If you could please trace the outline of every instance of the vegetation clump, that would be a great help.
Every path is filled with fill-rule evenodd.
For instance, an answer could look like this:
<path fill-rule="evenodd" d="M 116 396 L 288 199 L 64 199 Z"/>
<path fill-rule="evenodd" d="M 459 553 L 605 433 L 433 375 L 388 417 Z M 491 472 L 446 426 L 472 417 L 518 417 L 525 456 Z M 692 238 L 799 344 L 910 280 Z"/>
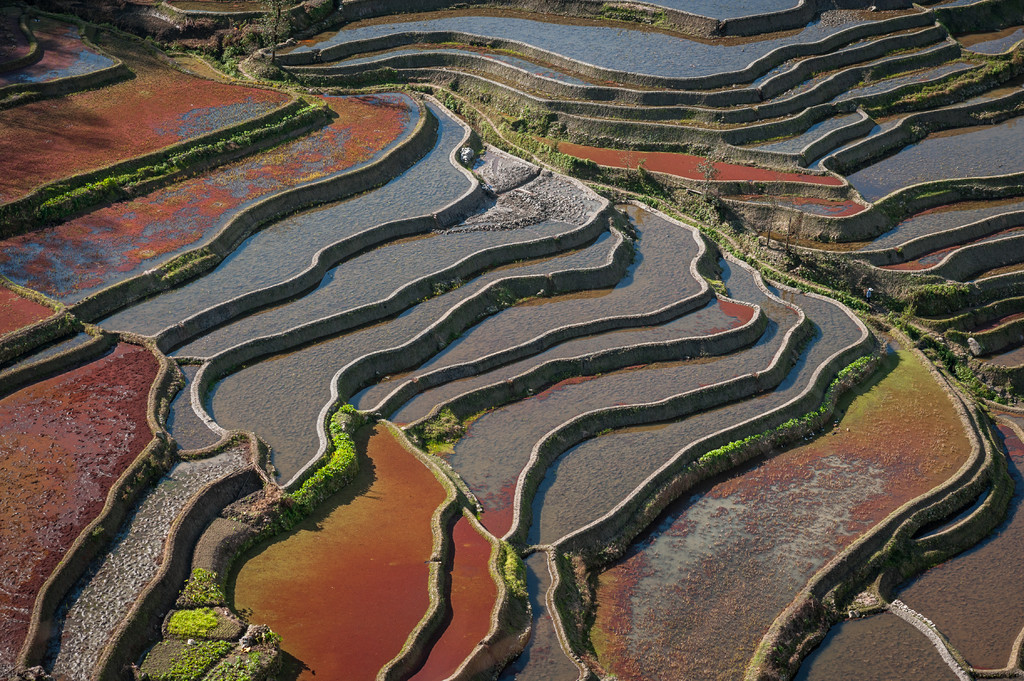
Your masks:
<path fill-rule="evenodd" d="M 196 609 L 179 610 L 173 613 L 168 622 L 168 633 L 183 638 L 204 638 L 217 627 L 219 621 L 217 614 L 209 607 Z"/>
<path fill-rule="evenodd" d="M 433 453 L 451 450 L 452 445 L 460 439 L 465 432 L 465 427 L 461 420 L 454 414 L 450 408 L 446 408 L 420 426 L 420 434 L 428 452 Z"/>
<path fill-rule="evenodd" d="M 216 573 L 202 568 L 194 568 L 185 586 L 180 593 L 178 600 L 179 607 L 186 608 L 193 608 L 208 606 L 224 605 L 226 601 L 226 596 Z"/>

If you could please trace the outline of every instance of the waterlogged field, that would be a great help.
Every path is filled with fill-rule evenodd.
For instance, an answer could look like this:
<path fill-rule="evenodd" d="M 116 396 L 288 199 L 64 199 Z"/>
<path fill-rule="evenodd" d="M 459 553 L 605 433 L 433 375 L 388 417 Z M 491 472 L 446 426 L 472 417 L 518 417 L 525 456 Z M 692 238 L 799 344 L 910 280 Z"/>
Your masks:
<path fill-rule="evenodd" d="M 0 556 L 0 666 L 11 667 L 27 633 L 33 603 L 41 586 L 81 532 L 105 505 L 107 493 L 123 471 L 133 462 L 152 437 L 147 422 L 147 397 L 158 366 L 149 350 L 122 343 L 107 356 L 82 367 L 35 384 L 0 399 L 0 474 L 5 482 L 0 490 L 0 513 L 5 519 L 0 529 L 4 550 Z"/>
<path fill-rule="evenodd" d="M 323 98 L 335 116 L 330 125 L 246 159 L 157 190 L 136 199 L 119 202 L 49 228 L 5 240 L 0 260 L 0 272 L 13 280 L 57 298 L 72 301 L 118 281 L 134 276 L 210 239 L 235 216 L 265 197 L 339 174 L 367 162 L 407 134 L 418 119 L 411 100 L 395 95 Z"/>
<path fill-rule="evenodd" d="M 99 681 L 137 665 L 156 681 L 221 681 L 273 677 L 278 679 L 575 681 L 588 675 L 620 679 L 967 679 L 979 668 L 1021 674 L 1012 651 L 1024 625 L 1015 581 L 1021 445 L 1009 405 L 990 438 L 987 408 L 1022 394 L 1020 125 L 1024 56 L 1018 7 L 1002 0 L 983 12 L 967 6 L 831 9 L 783 0 L 556 4 L 482 11 L 461 8 L 396 15 L 389 3 L 305 4 L 323 22 L 276 56 L 238 54 L 268 41 L 266 22 L 233 25 L 204 13 L 249 11 L 253 2 L 175 2 L 189 17 L 174 27 L 159 16 L 169 8 L 128 3 L 112 22 L 177 41 L 174 47 L 30 7 L 0 11 L 0 203 L 87 172 L 102 187 L 113 166 L 230 127 L 244 130 L 296 99 L 326 107 L 324 119 L 251 147 L 232 146 L 214 161 L 47 223 L 18 204 L 17 232 L 0 243 L 0 679 L 37 664 L 56 680 Z M 804 595 L 817 580 L 842 580 L 835 605 L 823 614 Z M 1002 456 L 1016 487 L 1005 517 L 989 517 L 1004 498 Z M 907 545 L 893 542 L 894 512 L 918 529 Z M 847 611 L 871 601 L 891 611 L 847 622 Z M 143 488 L 112 496 L 134 462 Z M 652 151 L 674 129 L 673 152 Z"/>
<path fill-rule="evenodd" d="M 149 152 L 232 125 L 273 110 L 289 100 L 286 94 L 268 89 L 245 87 L 196 78 L 171 68 L 163 58 L 145 46 L 112 38 L 98 39 L 98 46 L 124 61 L 135 75 L 133 79 L 104 88 L 26 104 L 0 111 L 0 201 L 7 202 L 20 198 L 44 184 Z M 21 149 L 32 149 L 32 154 L 21 153 Z"/>
<path fill-rule="evenodd" d="M 945 480 L 964 462 L 971 449 L 952 403 L 916 356 L 903 350 L 889 359 L 880 379 L 842 407 L 836 426 L 813 443 L 797 447 L 729 475 L 723 480 L 695 490 L 671 508 L 619 564 L 600 575 L 596 628 L 593 639 L 602 666 L 621 679 L 693 678 L 738 679 L 768 626 L 818 568 L 892 511 Z"/>

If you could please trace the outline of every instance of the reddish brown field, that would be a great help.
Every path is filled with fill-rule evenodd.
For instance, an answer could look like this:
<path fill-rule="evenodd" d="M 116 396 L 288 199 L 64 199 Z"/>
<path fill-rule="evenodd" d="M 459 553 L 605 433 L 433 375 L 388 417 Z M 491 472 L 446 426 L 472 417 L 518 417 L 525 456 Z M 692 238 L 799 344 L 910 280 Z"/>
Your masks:
<path fill-rule="evenodd" d="M 7 287 L 0 286 L 0 335 L 8 333 L 50 316 L 55 312 L 50 308 L 20 296 Z"/>
<path fill-rule="evenodd" d="M 592 635 L 602 665 L 622 679 L 702 679 L 723 681 L 740 678 L 762 635 L 803 586 L 826 562 L 898 507 L 948 479 L 965 461 L 972 448 L 952 403 L 917 357 L 903 351 L 891 357 L 880 380 L 842 404 L 838 426 L 827 435 L 732 473 L 684 495 L 648 535 L 632 547 L 625 558 L 599 577 L 597 622 Z"/>
<path fill-rule="evenodd" d="M 590 160 L 604 166 L 635 169 L 642 163 L 646 170 L 666 173 L 692 180 L 700 180 L 704 177 L 696 167 L 706 159 L 700 156 L 669 152 L 637 151 L 592 147 L 563 142 L 559 142 L 556 147 L 559 152 Z M 776 181 L 800 182 L 840 187 L 844 181 L 834 176 L 775 171 L 751 166 L 720 162 L 713 165 L 718 172 L 715 179 L 759 182 Z"/>
<path fill-rule="evenodd" d="M 177 71 L 143 48 L 108 39 L 99 41 L 100 46 L 124 61 L 136 75 L 134 79 L 96 90 L 59 98 L 34 102 L 0 112 L 0 201 L 14 200 L 49 182 L 147 153 L 268 111 L 285 103 L 289 99 L 284 93 L 205 80 Z"/>
<path fill-rule="evenodd" d="M 360 471 L 353 481 L 297 527 L 244 560 L 234 582 L 234 606 L 251 612 L 250 621 L 267 624 L 283 637 L 282 648 L 286 654 L 285 678 L 366 681 L 374 679 L 379 669 L 399 652 L 404 642 L 428 609 L 428 564 L 432 550 L 431 516 L 445 498 L 445 491 L 429 470 L 399 443 L 383 425 L 359 433 Z"/>
<path fill-rule="evenodd" d="M 411 123 L 414 111 L 406 99 L 393 95 L 370 95 L 353 97 L 330 97 L 324 99 L 338 116 L 331 124 L 280 146 L 158 190 L 138 198 L 113 204 L 56 226 L 13 237 L 0 242 L 0 267 L 5 275 L 18 282 L 57 297 L 73 295 L 120 280 L 153 266 L 152 259 L 186 248 L 222 226 L 245 207 L 268 195 L 320 179 L 370 159 L 397 139 Z"/>
<path fill-rule="evenodd" d="M 143 348 L 122 343 L 104 358 L 23 389 L 0 400 L 0 516 L 5 520 L 0 525 L 0 650 L 0 668 L 12 664 L 26 634 L 30 615 L 39 589 L 76 538 L 103 507 L 110 487 L 152 439 L 146 418 L 148 392 L 159 368 L 155 357 Z"/>
<path fill-rule="evenodd" d="M 452 617 L 442 635 L 434 645 L 425 664 L 411 679 L 418 681 L 435 681 L 449 677 L 468 656 L 487 633 L 490 627 L 490 616 L 497 597 L 497 588 L 488 568 L 492 545 L 474 527 L 464 516 L 456 524 L 453 534 L 455 548 L 454 563 L 452 570 L 451 601 Z"/>
<path fill-rule="evenodd" d="M 7 62 L 20 58 L 28 53 L 29 45 L 27 37 L 20 27 L 19 22 L 20 12 L 13 12 L 9 10 L 6 12 L 0 12 L 0 66 Z"/>

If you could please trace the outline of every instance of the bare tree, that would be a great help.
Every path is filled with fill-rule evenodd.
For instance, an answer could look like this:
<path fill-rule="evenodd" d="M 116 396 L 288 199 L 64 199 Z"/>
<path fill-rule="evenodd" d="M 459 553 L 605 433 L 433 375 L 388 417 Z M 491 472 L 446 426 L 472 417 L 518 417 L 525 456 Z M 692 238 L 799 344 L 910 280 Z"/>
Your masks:
<path fill-rule="evenodd" d="M 290 22 L 291 18 L 288 12 L 292 3 L 288 0 L 262 0 L 265 14 L 262 20 L 262 27 L 271 44 L 271 61 L 276 60 L 276 49 L 279 42 L 290 33 L 291 26 Z"/>
<path fill-rule="evenodd" d="M 720 159 L 720 152 L 716 149 L 710 152 L 696 167 L 702 178 L 701 187 L 702 193 L 706 196 L 710 193 L 712 182 L 719 176 L 720 172 L 716 165 Z"/>

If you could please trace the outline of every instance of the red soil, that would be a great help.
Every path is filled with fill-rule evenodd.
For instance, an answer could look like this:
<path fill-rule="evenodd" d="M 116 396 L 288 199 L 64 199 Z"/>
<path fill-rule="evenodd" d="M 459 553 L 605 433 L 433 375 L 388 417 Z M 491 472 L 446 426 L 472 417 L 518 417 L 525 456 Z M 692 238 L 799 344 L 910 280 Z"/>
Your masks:
<path fill-rule="evenodd" d="M 251 101 L 281 106 L 289 99 L 284 93 L 205 80 L 175 70 L 142 48 L 108 41 L 101 47 L 123 60 L 136 73 L 136 78 L 101 89 L 59 98 L 34 102 L 0 112 L 0 201 L 9 201 L 22 197 L 41 185 L 165 147 L 193 136 L 176 134 L 174 128 L 183 116 L 203 110 Z"/>
<path fill-rule="evenodd" d="M 679 153 L 623 150 L 591 147 L 564 142 L 559 142 L 556 147 L 559 152 L 594 161 L 600 165 L 619 168 L 636 168 L 642 163 L 646 170 L 666 173 L 692 180 L 700 180 L 704 177 L 696 167 L 706 159 L 700 156 Z M 841 186 L 844 182 L 840 178 L 828 175 L 816 175 L 777 171 L 749 166 L 720 162 L 714 166 L 718 173 L 715 180 L 750 181 L 754 182 L 781 181 L 800 182 L 832 186 Z"/>
<path fill-rule="evenodd" d="M 736 320 L 736 324 L 729 328 L 735 328 L 743 325 L 747 323 L 753 318 L 754 312 L 754 308 L 750 305 L 718 299 L 718 305 L 723 313 L 728 316 L 732 317 Z"/>
<path fill-rule="evenodd" d="M 455 551 L 452 572 L 451 600 L 452 618 L 440 638 L 434 645 L 425 664 L 410 680 L 431 681 L 448 678 L 469 655 L 490 629 L 490 616 L 498 595 L 497 588 L 488 568 L 492 545 L 473 526 L 464 516 L 458 520 L 453 533 Z"/>
<path fill-rule="evenodd" d="M 50 308 L 20 296 L 7 287 L 0 286 L 0 335 L 8 333 L 50 316 L 55 312 Z"/>
<path fill-rule="evenodd" d="M 939 264 L 949 253 L 977 243 L 984 242 L 1003 237 L 1013 233 L 1024 231 L 1024 225 L 1002 230 L 990 235 L 948 247 L 932 251 L 914 260 L 894 265 L 882 266 L 883 269 L 906 271 L 919 271 Z"/>
<path fill-rule="evenodd" d="M 344 679 L 348 681 L 372 680 L 382 666 L 395 656 L 428 608 L 428 564 L 433 548 L 431 517 L 446 496 L 443 488 L 424 465 L 403 447 L 383 425 L 359 433 L 360 471 L 353 481 L 327 503 L 327 507 L 246 559 L 235 579 L 234 606 L 251 611 L 251 621 L 267 624 L 283 637 L 282 648 L 302 669 L 297 679 Z"/>
<path fill-rule="evenodd" d="M 0 624 L 0 668 L 12 663 L 27 632 L 30 614 L 39 589 L 83 529 L 101 511 L 111 486 L 152 439 L 146 420 L 148 392 L 159 368 L 156 360 L 146 349 L 121 343 L 107 357 L 30 386 L 0 400 L 0 518 L 0 530 Z"/>
<path fill-rule="evenodd" d="M 112 282 L 148 265 L 148 260 L 189 246 L 224 224 L 239 208 L 269 194 L 317 180 L 365 161 L 392 143 L 407 126 L 411 112 L 407 106 L 380 96 L 325 98 L 338 117 L 328 126 L 273 149 L 161 189 L 136 199 L 117 203 L 56 226 L 4 240 L 0 260 L 4 273 L 21 283 L 59 297 Z"/>
<path fill-rule="evenodd" d="M 826 435 L 723 476 L 716 481 L 684 494 L 647 538 L 634 545 L 625 559 L 600 575 L 596 624 L 592 636 L 602 664 L 621 679 L 739 679 L 760 638 L 814 571 L 904 503 L 942 483 L 958 470 L 972 449 L 951 401 L 917 357 L 902 351 L 888 361 L 888 372 L 875 384 L 842 402 L 838 427 Z"/>

